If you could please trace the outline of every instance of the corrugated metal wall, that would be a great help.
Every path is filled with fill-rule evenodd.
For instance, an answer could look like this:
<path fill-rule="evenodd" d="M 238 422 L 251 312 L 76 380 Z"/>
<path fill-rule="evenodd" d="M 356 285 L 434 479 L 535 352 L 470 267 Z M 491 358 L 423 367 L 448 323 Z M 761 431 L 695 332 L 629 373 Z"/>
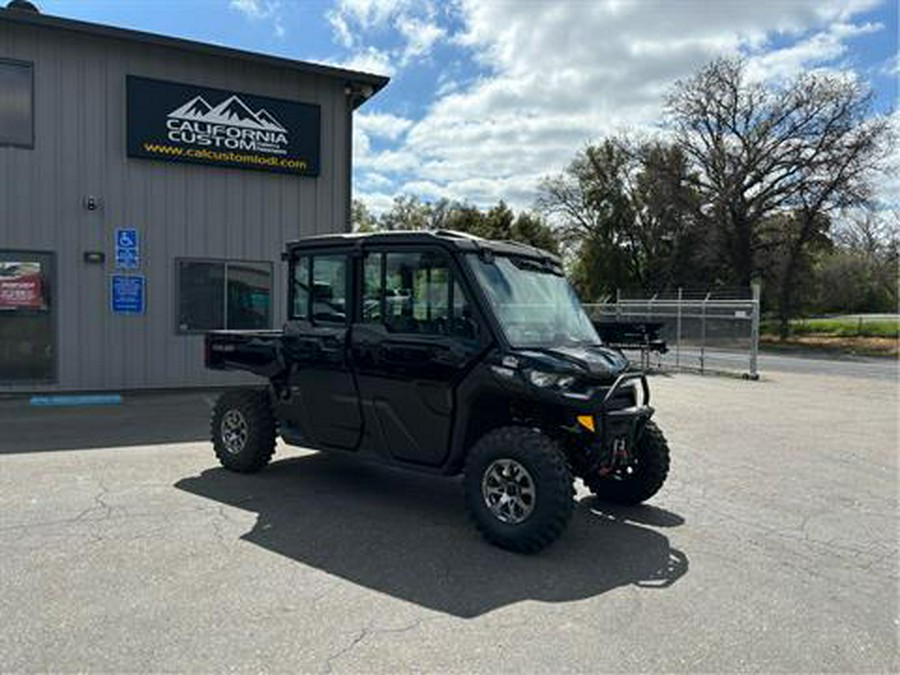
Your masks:
<path fill-rule="evenodd" d="M 284 268 L 279 256 L 284 242 L 302 235 L 346 230 L 348 192 L 347 107 L 343 81 L 189 52 L 0 22 L 0 57 L 34 62 L 35 149 L 0 147 L 0 249 L 28 249 L 56 252 L 57 284 L 54 295 L 58 321 L 58 382 L 50 387 L 20 386 L 16 389 L 107 389 L 210 385 L 237 381 L 241 376 L 208 372 L 203 368 L 202 337 L 175 334 L 175 259 L 185 257 L 272 261 L 274 270 L 273 326 L 282 325 L 285 309 Z M 312 178 L 126 158 L 125 141 L 125 75 L 130 74 L 320 104 L 322 112 L 321 174 Z M 114 316 L 109 309 L 108 286 L 113 264 L 113 235 L 117 227 L 136 227 L 141 234 L 142 269 L 147 279 L 145 316 Z M 106 265 L 88 265 L 83 260 L 84 250 L 106 251 Z M 102 209 L 88 212 L 81 203 L 87 194 L 102 198 Z"/>

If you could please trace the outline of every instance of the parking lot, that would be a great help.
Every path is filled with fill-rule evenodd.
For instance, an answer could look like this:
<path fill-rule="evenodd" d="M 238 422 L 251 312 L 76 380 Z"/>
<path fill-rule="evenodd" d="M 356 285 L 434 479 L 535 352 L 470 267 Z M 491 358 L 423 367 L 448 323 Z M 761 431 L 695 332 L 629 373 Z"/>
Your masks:
<path fill-rule="evenodd" d="M 648 507 L 616 508 L 594 500 L 579 486 L 579 506 L 569 530 L 555 546 L 531 558 L 487 546 L 467 522 L 459 481 L 418 476 L 281 447 L 273 465 L 257 476 L 232 475 L 217 467 L 206 437 L 210 393 L 128 395 L 123 406 L 87 409 L 31 409 L 22 401 L 0 401 L 0 662 L 3 671 L 231 671 L 378 672 L 649 671 L 894 671 L 898 670 L 897 380 L 778 371 L 757 382 L 683 374 L 651 378 L 658 421 L 671 442 L 672 476 Z"/>

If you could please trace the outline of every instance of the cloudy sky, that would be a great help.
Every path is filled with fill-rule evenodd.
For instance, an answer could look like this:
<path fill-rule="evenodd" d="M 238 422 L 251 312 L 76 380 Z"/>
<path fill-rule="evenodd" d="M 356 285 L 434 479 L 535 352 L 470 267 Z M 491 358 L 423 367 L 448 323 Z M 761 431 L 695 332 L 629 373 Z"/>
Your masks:
<path fill-rule="evenodd" d="M 662 97 L 673 82 L 719 54 L 746 55 L 755 77 L 777 80 L 810 69 L 848 70 L 870 83 L 877 93 L 876 109 L 900 122 L 896 109 L 898 75 L 898 2 L 892 0 L 332 0 L 36 0 L 45 12 L 391 75 L 392 83 L 361 109 L 356 118 L 354 187 L 356 195 L 377 212 L 387 208 L 396 194 L 410 193 L 427 200 L 443 197 L 488 205 L 502 198 L 517 208 L 530 207 L 540 178 L 560 171 L 580 147 L 609 132 L 650 130 L 659 121 Z M 886 206 L 900 207 L 900 168 L 881 181 L 880 196 Z"/>

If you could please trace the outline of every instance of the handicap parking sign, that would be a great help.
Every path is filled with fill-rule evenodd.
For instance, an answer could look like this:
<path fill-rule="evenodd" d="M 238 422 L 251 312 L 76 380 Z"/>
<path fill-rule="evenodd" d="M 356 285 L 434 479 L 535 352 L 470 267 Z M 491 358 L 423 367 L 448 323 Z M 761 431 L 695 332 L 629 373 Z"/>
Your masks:
<path fill-rule="evenodd" d="M 139 268 L 140 264 L 140 259 L 138 233 L 136 229 L 132 228 L 120 228 L 115 231 L 115 256 L 116 268 L 129 270 Z"/>

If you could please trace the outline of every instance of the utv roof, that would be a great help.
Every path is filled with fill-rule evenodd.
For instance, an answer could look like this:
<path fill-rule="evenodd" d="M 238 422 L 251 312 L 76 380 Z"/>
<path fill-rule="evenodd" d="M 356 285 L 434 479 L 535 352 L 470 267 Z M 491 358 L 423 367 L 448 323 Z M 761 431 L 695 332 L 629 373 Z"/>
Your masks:
<path fill-rule="evenodd" d="M 433 231 L 391 231 L 368 233 L 327 234 L 305 237 L 287 243 L 286 248 L 289 253 L 299 249 L 345 246 L 358 247 L 385 244 L 393 245 L 416 244 L 431 244 L 466 252 L 476 252 L 487 251 L 499 255 L 512 255 L 551 261 L 557 264 L 561 263 L 558 256 L 539 248 L 511 240 L 492 240 L 453 230 L 437 230 Z"/>

